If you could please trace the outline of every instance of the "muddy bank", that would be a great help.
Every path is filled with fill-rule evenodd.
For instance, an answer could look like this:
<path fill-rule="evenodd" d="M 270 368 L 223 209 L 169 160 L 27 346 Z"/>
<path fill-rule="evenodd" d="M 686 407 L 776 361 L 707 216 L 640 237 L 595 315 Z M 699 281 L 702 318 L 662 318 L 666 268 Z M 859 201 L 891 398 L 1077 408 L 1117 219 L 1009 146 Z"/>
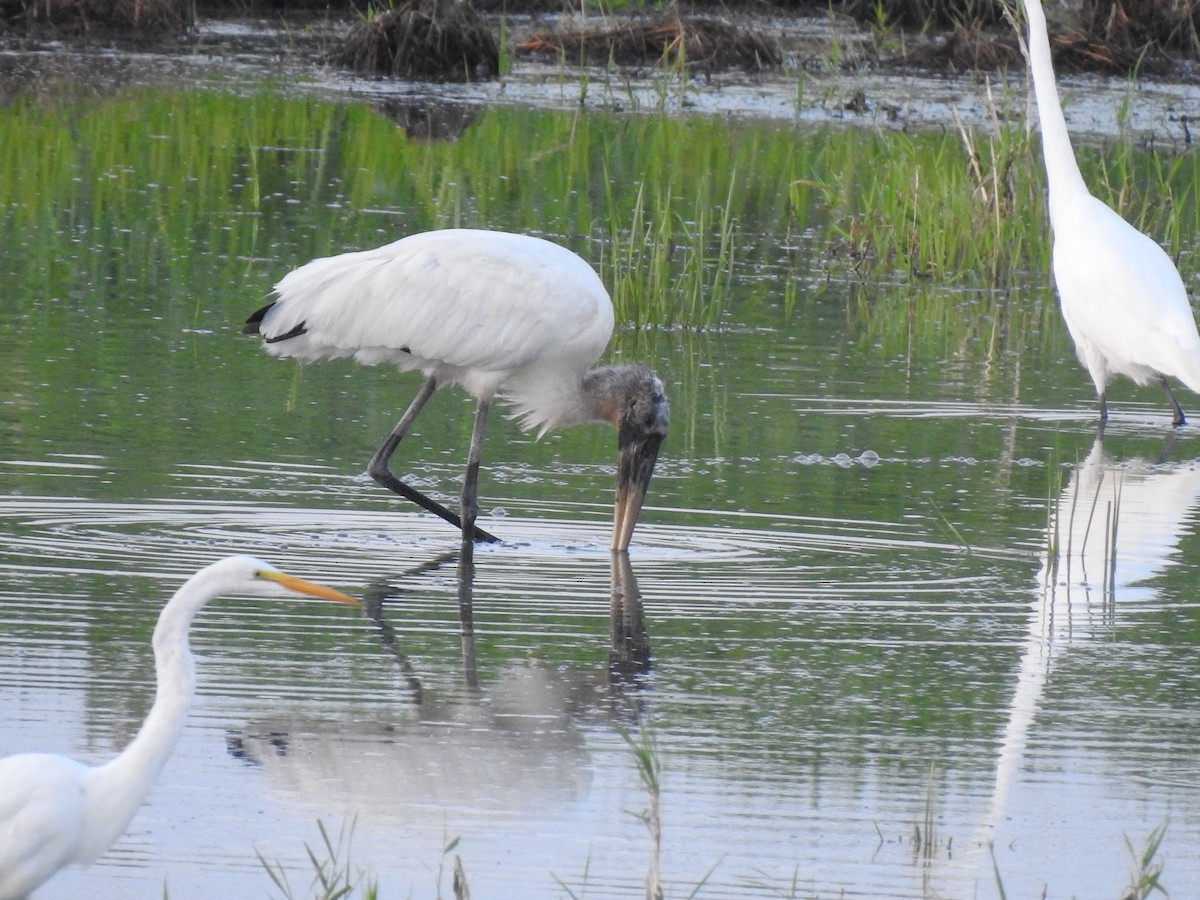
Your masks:
<path fill-rule="evenodd" d="M 488 105 L 532 105 L 542 108 L 650 111 L 777 120 L 803 126 L 838 125 L 900 129 L 992 129 L 1000 122 L 1025 121 L 1030 110 L 1025 69 L 1011 25 L 994 26 L 987 42 L 970 44 L 976 57 L 983 46 L 1009 48 L 987 56 L 987 65 L 964 65 L 959 56 L 964 45 L 953 31 L 918 34 L 868 27 L 846 15 L 759 10 L 725 17 L 779 54 L 765 65 L 668 65 L 659 53 L 642 60 L 560 52 L 546 35 L 568 36 L 663 19 L 536 13 L 485 15 L 487 26 L 503 39 L 503 74 L 498 78 L 457 83 L 358 74 L 331 61 L 351 30 L 365 21 L 361 16 L 311 12 L 198 19 L 184 34 L 156 38 L 93 30 L 66 37 L 56 28 L 6 25 L 0 33 L 0 103 L 30 95 L 100 95 L 127 87 L 206 84 L 233 91 L 281 90 L 367 103 L 414 135 L 448 137 Z M 1069 125 L 1080 139 L 1133 135 L 1143 143 L 1190 144 L 1190 120 L 1200 114 L 1200 85 L 1190 60 L 1174 56 L 1170 72 L 1131 79 L 1123 75 L 1063 76 Z"/>
<path fill-rule="evenodd" d="M 340 23 L 341 33 L 330 35 L 323 59 L 365 72 L 426 80 L 474 80 L 499 76 L 504 55 L 626 67 L 682 65 L 702 72 L 735 68 L 769 69 L 795 65 L 812 68 L 919 70 L 933 72 L 993 71 L 1021 63 L 1018 43 L 1002 0 L 842 0 L 831 5 L 807 0 L 764 2 L 674 4 L 664 10 L 625 7 L 617 17 L 582 13 L 579 0 L 341 0 L 332 4 L 297 0 L 0 0 L 0 39 L 8 45 L 25 40 L 154 47 L 166 53 L 174 43 L 191 44 L 209 23 L 250 19 L 279 22 L 295 37 L 314 19 L 328 26 Z M 1054 58 L 1058 72 L 1133 73 L 1191 79 L 1200 56 L 1200 0 L 1070 0 L 1049 4 Z M 851 54 L 836 44 L 812 45 L 814 36 L 788 24 L 818 20 L 845 24 L 856 33 Z M 518 34 L 509 33 L 506 23 L 516 23 Z"/>

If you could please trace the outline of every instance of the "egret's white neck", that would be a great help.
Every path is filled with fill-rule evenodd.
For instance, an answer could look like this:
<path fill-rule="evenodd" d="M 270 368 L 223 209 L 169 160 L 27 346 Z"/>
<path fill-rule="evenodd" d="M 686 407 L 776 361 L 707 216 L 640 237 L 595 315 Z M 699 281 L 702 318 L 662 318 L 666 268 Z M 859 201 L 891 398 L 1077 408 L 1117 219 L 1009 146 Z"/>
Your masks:
<path fill-rule="evenodd" d="M 100 855 L 122 834 L 156 781 L 185 723 L 195 685 L 195 662 L 188 645 L 188 630 L 196 613 L 208 601 L 208 596 L 195 596 L 188 590 L 190 583 L 184 585 L 162 611 L 153 635 L 157 680 L 155 701 L 140 730 L 123 752 L 108 763 L 93 769 L 88 780 L 88 816 L 96 816 L 85 831 L 92 839 L 90 845 L 81 848 L 78 861 L 88 862 Z"/>
<path fill-rule="evenodd" d="M 1073 152 L 1056 85 L 1045 16 L 1040 0 L 1023 0 L 1029 26 L 1029 54 L 1040 125 L 1043 155 L 1046 169 L 1051 208 L 1075 195 L 1088 193 Z"/>

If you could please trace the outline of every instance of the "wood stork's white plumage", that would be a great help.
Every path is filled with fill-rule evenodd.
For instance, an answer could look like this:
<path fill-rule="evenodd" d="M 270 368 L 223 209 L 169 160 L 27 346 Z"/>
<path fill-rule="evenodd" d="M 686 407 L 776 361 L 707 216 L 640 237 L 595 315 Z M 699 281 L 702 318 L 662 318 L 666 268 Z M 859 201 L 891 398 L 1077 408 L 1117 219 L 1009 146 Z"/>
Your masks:
<path fill-rule="evenodd" d="M 662 382 L 644 365 L 621 365 L 590 369 L 607 346 L 615 322 L 611 300 L 596 272 L 576 254 L 552 242 L 529 236 L 485 230 L 449 229 L 412 235 L 380 248 L 314 260 L 286 275 L 274 288 L 279 299 L 251 315 L 243 331 L 261 334 L 268 353 L 308 360 L 350 357 L 363 364 L 387 363 L 426 375 L 423 387 L 371 462 L 369 472 L 378 483 L 434 512 L 463 530 L 463 541 L 496 539 L 476 526 L 478 472 L 487 411 L 495 398 L 511 405 L 525 428 L 537 428 L 540 435 L 551 429 L 590 422 L 609 423 L 618 429 L 619 463 L 612 549 L 627 550 L 670 419 Z M 387 462 L 436 388 L 446 383 L 459 385 L 476 398 L 477 406 L 463 489 L 461 518 L 394 477 Z"/>
<path fill-rule="evenodd" d="M 1181 276 L 1165 250 L 1088 192 L 1072 149 L 1055 82 L 1045 16 L 1039 0 L 1023 0 L 1028 21 L 1030 63 L 1039 116 L 1049 195 L 1049 214 L 1053 235 L 1052 266 L 1062 313 L 1080 359 L 1092 378 L 1100 401 L 1101 428 L 1107 419 L 1106 388 L 1113 375 L 1124 375 L 1141 386 L 1156 378 L 1163 385 L 1172 408 L 1174 425 L 1183 425 L 1186 419 L 1167 382 L 1167 376 L 1177 378 L 1194 392 L 1200 392 L 1200 338 Z"/>
<path fill-rule="evenodd" d="M 195 688 L 195 663 L 188 644 L 188 631 L 195 615 L 211 600 L 226 593 L 280 598 L 306 596 L 358 605 L 355 600 L 339 592 L 284 574 L 261 560 L 247 556 L 233 556 L 198 571 L 173 596 L 161 612 L 152 637 L 158 679 L 154 704 L 137 735 L 121 754 L 102 766 L 88 766 L 59 754 L 27 753 L 0 759 L 0 900 L 26 896 L 67 864 L 89 864 L 106 851 L 123 832 L 156 781 L 181 732 Z"/>

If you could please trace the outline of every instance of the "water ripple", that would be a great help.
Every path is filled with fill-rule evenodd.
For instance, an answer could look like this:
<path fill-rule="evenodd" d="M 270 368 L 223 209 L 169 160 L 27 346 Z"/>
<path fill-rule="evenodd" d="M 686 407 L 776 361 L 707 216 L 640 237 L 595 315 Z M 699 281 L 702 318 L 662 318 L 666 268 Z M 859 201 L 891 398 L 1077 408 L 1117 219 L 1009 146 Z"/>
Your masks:
<path fill-rule="evenodd" d="M 0 521 L 4 521 L 11 554 L 51 561 L 59 572 L 66 558 L 78 565 L 116 561 L 191 567 L 219 553 L 248 552 L 269 557 L 303 555 L 306 560 L 354 552 L 366 566 L 394 569 L 397 559 L 419 559 L 433 552 L 451 550 L 458 544 L 454 530 L 431 515 L 374 510 L 322 509 L 224 501 L 152 501 L 119 503 L 65 497 L 0 497 Z M 848 561 L 906 553 L 962 553 L 959 546 L 932 540 L 917 525 L 774 515 L 775 529 L 745 527 L 742 522 L 762 521 L 763 517 L 721 512 L 721 524 L 681 526 L 646 523 L 640 526 L 633 555 L 639 564 L 685 562 L 720 567 L 735 563 L 792 560 L 809 555 Z M 544 561 L 549 558 L 608 557 L 608 522 L 504 515 L 484 518 L 504 539 L 499 546 L 481 546 L 477 552 L 485 557 Z M 1009 548 L 973 549 L 976 554 L 999 560 L 1027 555 Z M 648 508 L 671 517 L 686 513 L 695 519 L 701 511 Z"/>

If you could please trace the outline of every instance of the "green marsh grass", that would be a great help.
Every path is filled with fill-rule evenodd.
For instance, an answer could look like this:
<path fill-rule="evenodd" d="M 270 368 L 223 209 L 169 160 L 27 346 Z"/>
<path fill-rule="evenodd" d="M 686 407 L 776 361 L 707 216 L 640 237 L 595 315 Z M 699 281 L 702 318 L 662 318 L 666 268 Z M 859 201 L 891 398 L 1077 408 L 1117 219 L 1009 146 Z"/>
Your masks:
<path fill-rule="evenodd" d="M 317 825 L 321 840 L 320 845 L 315 849 L 306 843 L 304 849 L 313 873 L 307 889 L 298 895 L 293 889 L 282 864 L 269 862 L 259 853 L 258 860 L 277 890 L 281 891 L 284 900 L 298 900 L 302 897 L 314 900 L 377 900 L 381 893 L 378 883 L 350 863 L 350 845 L 353 838 L 354 824 L 343 825 L 335 839 L 331 835 L 323 821 L 318 819 Z M 470 890 L 465 868 L 460 855 L 454 854 L 450 875 L 450 889 L 453 900 L 470 900 Z M 445 843 L 436 871 L 436 898 L 443 898 L 443 885 L 450 856 L 458 846 L 458 837 Z"/>
<path fill-rule="evenodd" d="M 314 872 L 307 889 L 299 895 L 294 892 L 282 864 L 273 864 L 258 853 L 259 861 L 272 882 L 286 900 L 296 900 L 300 897 L 310 897 L 314 900 L 348 900 L 353 897 L 360 897 L 364 900 L 375 900 L 379 895 L 378 885 L 351 864 L 350 848 L 355 824 L 343 825 L 334 839 L 322 821 L 317 821 L 321 842 L 316 849 L 305 843 L 305 852 Z"/>
<path fill-rule="evenodd" d="M 1133 860 L 1134 868 L 1130 883 L 1122 896 L 1123 900 L 1146 900 L 1156 893 L 1169 896 L 1168 892 L 1161 882 L 1164 864 L 1158 855 L 1168 824 L 1164 822 L 1151 832 L 1140 852 L 1136 851 L 1126 835 L 1125 842 Z"/>
<path fill-rule="evenodd" d="M 1048 246 L 1044 245 L 1041 213 L 1044 203 L 1040 180 L 1023 176 L 1021 165 L 1034 151 L 1018 128 L 1006 127 L 983 138 L 967 128 L 959 133 L 900 135 L 880 132 L 864 138 L 855 159 L 847 160 L 844 172 L 818 180 L 807 179 L 793 186 L 793 197 L 802 188 L 814 189 L 830 212 L 831 249 L 841 254 L 850 273 L 866 282 L 889 278 L 928 279 L 940 284 L 1003 287 L 1032 265 L 1049 264 Z"/>
<path fill-rule="evenodd" d="M 959 355 L 990 364 L 997 356 L 1063 333 L 1049 287 L 1049 235 L 1037 141 L 1022 124 L 995 120 L 988 129 L 909 134 L 886 131 L 799 130 L 792 125 L 651 114 L 567 113 L 498 108 L 486 110 L 453 142 L 414 141 L 369 107 L 271 95 L 234 96 L 215 83 L 185 94 L 140 88 L 104 100 L 16 101 L 0 111 L 0 227 L 26 250 L 14 256 L 27 295 L 60 296 L 89 286 L 147 279 L 194 318 L 200 301 L 193 286 L 218 281 L 247 296 L 262 296 L 284 271 L 312 257 L 377 245 L 428 227 L 471 226 L 530 232 L 564 242 L 599 268 L 616 300 L 621 322 L 633 328 L 708 329 L 732 323 L 791 323 L 825 302 L 826 286 L 853 288 L 846 314 L 864 338 L 893 350 Z M 1124 142 L 1078 152 L 1085 177 L 1098 195 L 1168 246 L 1187 272 L 1198 262 L 1200 168 L 1194 156 Z M 1032 274 L 1046 290 L 1015 291 Z"/>
<path fill-rule="evenodd" d="M 652 733 L 649 729 L 642 729 L 636 738 L 627 732 L 622 732 L 635 764 L 638 775 L 647 797 L 647 808 L 634 814 L 646 827 L 650 842 L 650 860 L 646 880 L 645 900 L 662 900 L 664 895 L 661 879 L 662 837 L 662 766 L 661 757 Z"/>
<path fill-rule="evenodd" d="M 998 122 L 985 134 L 962 128 L 959 134 L 870 135 L 858 161 L 846 160 L 840 178 L 802 179 L 791 186 L 793 201 L 800 209 L 814 197 L 828 210 L 830 260 L 851 282 L 862 286 L 853 314 L 864 325 L 864 334 L 897 348 L 932 342 L 952 354 L 992 360 L 1001 352 L 1018 352 L 1030 342 L 1063 335 L 1050 280 L 1051 235 L 1046 210 L 1039 142 L 1021 126 Z M 1095 194 L 1169 249 L 1186 276 L 1199 265 L 1200 170 L 1193 155 L 1143 150 L 1126 141 L 1078 153 L 1085 178 Z M 1035 293 L 1014 289 L 1032 279 L 1046 285 Z"/>
<path fill-rule="evenodd" d="M 737 178 L 731 177 L 725 198 L 716 204 L 709 182 L 695 186 L 694 208 L 684 217 L 670 184 L 653 198 L 648 209 L 644 191 L 640 189 L 628 217 L 614 215 L 599 267 L 612 295 L 618 321 L 637 324 L 647 322 L 664 327 L 683 325 L 700 328 L 711 328 L 721 323 L 726 306 L 735 258 L 734 222 L 729 210 Z"/>
<path fill-rule="evenodd" d="M 454 900 L 469 900 L 470 894 L 469 885 L 461 855 L 454 854 L 450 886 Z M 443 882 L 449 857 L 458 847 L 460 839 L 456 837 L 445 843 L 439 861 L 436 872 L 437 900 L 441 900 Z"/>

